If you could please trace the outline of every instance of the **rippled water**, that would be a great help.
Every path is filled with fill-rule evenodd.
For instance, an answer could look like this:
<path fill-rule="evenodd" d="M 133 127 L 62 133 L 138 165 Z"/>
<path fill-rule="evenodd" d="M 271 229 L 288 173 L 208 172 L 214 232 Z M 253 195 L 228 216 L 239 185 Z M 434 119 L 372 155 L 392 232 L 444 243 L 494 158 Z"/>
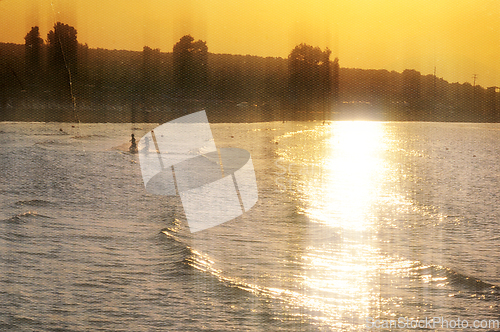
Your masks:
<path fill-rule="evenodd" d="M 249 212 L 234 220 L 202 232 L 190 234 L 179 198 L 150 195 L 144 191 L 137 156 L 125 152 L 131 131 L 139 138 L 156 124 L 106 124 L 0 123 L 0 331 L 363 331 L 367 317 L 383 319 L 438 317 L 469 319 L 499 319 L 499 311 L 500 205 L 500 126 L 496 124 L 350 122 L 315 123 L 272 123 L 211 125 L 217 147 L 239 147 L 251 152 L 257 179 L 260 200 Z"/>

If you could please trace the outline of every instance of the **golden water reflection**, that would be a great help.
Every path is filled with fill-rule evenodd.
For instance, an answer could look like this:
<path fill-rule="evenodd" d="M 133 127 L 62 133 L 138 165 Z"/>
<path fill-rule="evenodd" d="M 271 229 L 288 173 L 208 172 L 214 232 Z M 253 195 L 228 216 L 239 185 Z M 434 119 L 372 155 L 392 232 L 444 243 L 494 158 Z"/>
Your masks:
<path fill-rule="evenodd" d="M 256 295 L 259 300 L 251 303 L 251 311 L 257 321 L 261 321 L 262 313 L 270 313 L 283 330 L 295 330 L 299 326 L 317 325 L 319 331 L 363 331 L 368 317 L 386 319 L 463 315 L 487 312 L 494 318 L 497 314 L 494 310 L 497 300 L 470 303 L 482 295 L 474 287 L 465 298 L 471 274 L 458 274 L 447 264 L 449 257 L 464 261 L 455 252 L 468 252 L 470 245 L 462 240 L 462 234 L 475 228 L 457 227 L 455 216 L 463 212 L 447 214 L 448 202 L 458 198 L 449 194 L 451 188 L 457 188 L 455 177 L 456 170 L 463 168 L 461 179 L 469 180 L 470 166 L 457 158 L 463 158 L 462 131 L 455 135 L 456 126 L 418 123 L 335 122 L 324 125 L 310 122 L 294 122 L 282 124 L 252 124 L 242 147 L 252 152 L 260 185 L 259 204 L 239 220 L 189 237 L 194 249 L 190 265 L 214 276 L 223 283 Z M 198 282 L 199 293 L 210 292 L 210 286 Z M 251 149 L 262 139 L 260 152 Z M 457 208 L 471 207 L 459 201 Z"/>
<path fill-rule="evenodd" d="M 385 130 L 384 123 L 376 122 L 352 121 L 354 122 L 334 122 L 329 125 L 315 127 L 316 134 L 310 135 L 309 140 L 296 145 L 286 142 L 287 147 L 298 147 L 292 151 L 288 151 L 280 156 L 294 155 L 294 164 L 306 165 L 310 163 L 319 164 L 320 172 L 299 172 L 297 190 L 293 193 L 303 204 L 303 212 L 318 228 L 310 229 L 309 244 L 302 257 L 306 270 L 303 276 L 303 282 L 308 296 L 322 298 L 324 315 L 330 326 L 340 329 L 359 329 L 365 322 L 366 317 L 378 317 L 386 301 L 381 294 L 380 277 L 394 268 L 408 268 L 411 262 L 384 256 L 375 243 L 377 236 L 377 203 L 391 196 L 383 192 L 391 173 L 385 156 L 389 142 Z"/>
<path fill-rule="evenodd" d="M 332 136 L 326 142 L 324 153 L 323 180 L 319 186 L 309 186 L 306 194 L 308 198 L 308 215 L 331 226 L 357 230 L 370 226 L 370 208 L 376 199 L 379 193 L 377 185 L 383 177 L 384 167 L 382 155 L 385 150 L 383 124 L 378 122 L 338 122 L 329 127 Z"/>

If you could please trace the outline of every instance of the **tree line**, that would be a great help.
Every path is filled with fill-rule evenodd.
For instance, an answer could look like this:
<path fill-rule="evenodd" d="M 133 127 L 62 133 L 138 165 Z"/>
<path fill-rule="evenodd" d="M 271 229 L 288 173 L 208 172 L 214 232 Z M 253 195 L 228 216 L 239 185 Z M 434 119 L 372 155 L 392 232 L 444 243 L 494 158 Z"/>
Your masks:
<path fill-rule="evenodd" d="M 209 53 L 207 43 L 186 34 L 173 47 L 172 52 L 165 52 L 145 46 L 142 52 L 117 50 L 93 49 L 77 42 L 77 29 L 58 21 L 43 40 L 38 27 L 34 27 L 27 33 L 24 45 L 0 43 L 0 120 L 74 121 L 75 112 L 85 121 L 161 122 L 180 113 L 203 108 L 218 121 L 264 121 L 292 119 L 331 119 L 355 117 L 377 118 L 382 120 L 499 121 L 499 94 L 496 87 L 486 88 L 469 84 L 450 83 L 433 75 L 422 75 L 417 71 L 409 69 L 400 73 L 393 71 L 340 68 L 338 58 L 331 59 L 331 50 L 304 44 L 297 45 L 286 58 L 263 57 Z"/>

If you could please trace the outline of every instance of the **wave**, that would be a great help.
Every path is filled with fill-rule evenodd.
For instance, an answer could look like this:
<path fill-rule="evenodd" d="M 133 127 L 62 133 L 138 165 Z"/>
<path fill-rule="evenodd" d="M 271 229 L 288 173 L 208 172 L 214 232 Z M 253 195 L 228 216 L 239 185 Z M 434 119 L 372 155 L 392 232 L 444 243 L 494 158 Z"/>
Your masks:
<path fill-rule="evenodd" d="M 159 241 L 164 241 L 168 243 L 168 251 L 164 257 L 166 261 L 159 262 L 158 265 L 162 272 L 172 278 L 184 278 L 191 273 L 189 264 L 185 263 L 193 254 L 188 242 L 188 238 L 181 235 L 175 227 L 161 229 L 158 235 Z"/>
<path fill-rule="evenodd" d="M 456 287 L 465 288 L 469 290 L 482 293 L 487 291 L 500 297 L 500 288 L 499 286 L 480 279 L 473 276 L 469 276 L 453 270 L 449 268 L 444 268 L 447 276 L 450 283 Z"/>
<path fill-rule="evenodd" d="M 314 295 L 314 292 L 309 293 L 300 292 L 291 288 L 285 287 L 269 287 L 264 285 L 260 285 L 246 279 L 228 275 L 226 271 L 219 269 L 209 256 L 194 249 L 190 248 L 192 255 L 186 259 L 185 263 L 197 270 L 208 274 L 216 278 L 219 282 L 228 287 L 235 288 L 252 294 L 256 296 L 280 301 L 285 303 L 290 306 L 294 306 L 302 308 L 302 313 L 311 320 L 328 324 L 334 322 L 336 318 L 323 314 L 318 315 L 317 313 L 328 313 L 332 311 L 332 304 L 326 300 Z M 447 285 L 450 289 L 450 296 L 457 297 L 473 297 L 487 301 L 494 301 L 496 302 L 500 300 L 500 286 L 488 282 L 479 278 L 458 272 L 448 267 L 437 265 L 425 265 L 420 262 L 416 262 L 410 269 L 414 277 L 424 279 L 434 284 L 433 288 L 439 284 Z"/>
<path fill-rule="evenodd" d="M 245 274 L 233 273 L 226 269 L 223 261 L 219 262 L 213 257 L 195 247 L 191 247 L 188 235 L 174 227 L 161 230 L 161 237 L 189 250 L 182 263 L 191 270 L 206 276 L 222 286 L 237 292 L 246 296 L 255 297 L 276 303 L 282 303 L 288 308 L 296 308 L 300 309 L 302 319 L 314 325 L 330 327 L 336 324 L 348 324 L 349 322 L 338 321 L 338 317 L 334 315 L 337 300 L 331 300 L 305 285 L 303 288 L 289 287 L 285 283 L 279 284 L 262 282 L 259 278 L 247 278 Z M 423 287 L 441 294 L 445 293 L 449 296 L 458 298 L 462 297 L 466 299 L 475 298 L 482 301 L 490 301 L 496 304 L 500 299 L 500 287 L 481 278 L 463 273 L 448 266 L 433 264 L 425 264 L 419 261 L 409 261 L 409 264 L 396 271 L 379 271 L 383 274 L 387 273 L 396 274 L 403 278 L 409 278 L 408 286 L 413 292 Z M 414 283 L 416 278 L 424 282 Z M 184 269 L 176 273 L 185 273 Z M 296 280 L 298 285 L 301 280 Z M 358 324 L 357 320 L 352 324 Z M 385 287 L 390 287 L 384 283 Z"/>
<path fill-rule="evenodd" d="M 443 283 L 447 284 L 453 288 L 459 290 L 459 292 L 465 291 L 479 294 L 484 294 L 486 293 L 500 298 L 500 286 L 481 279 L 480 278 L 457 271 L 451 268 L 439 265 L 424 265 L 419 262 L 412 269 L 422 278 L 427 278 L 427 279 L 437 283 Z"/>
<path fill-rule="evenodd" d="M 25 206 L 44 207 L 52 207 L 57 206 L 57 204 L 49 201 L 37 199 L 32 199 L 34 200 L 24 200 L 18 201 L 13 205 L 20 206 Z"/>
<path fill-rule="evenodd" d="M 8 223 L 25 223 L 30 221 L 31 220 L 41 218 L 46 219 L 50 219 L 53 217 L 42 215 L 32 211 L 28 211 L 14 216 L 8 219 L 3 220 L 3 222 Z"/>
<path fill-rule="evenodd" d="M 283 287 L 270 287 L 252 282 L 243 278 L 227 275 L 225 271 L 215 268 L 214 263 L 209 256 L 190 247 L 192 255 L 184 261 L 188 266 L 216 278 L 219 283 L 225 287 L 241 292 L 250 296 L 254 296 L 261 299 L 264 298 L 268 303 L 270 301 L 283 304 L 289 308 L 297 308 L 300 312 L 302 324 L 311 324 L 311 326 L 318 326 L 329 327 L 334 325 L 336 321 L 335 317 L 325 314 L 331 311 L 331 304 L 316 296 L 313 293 L 309 294 L 289 288 Z M 290 324 L 294 325 L 294 314 L 290 312 L 291 317 L 287 320 Z M 284 320 L 282 324 L 286 324 Z"/>

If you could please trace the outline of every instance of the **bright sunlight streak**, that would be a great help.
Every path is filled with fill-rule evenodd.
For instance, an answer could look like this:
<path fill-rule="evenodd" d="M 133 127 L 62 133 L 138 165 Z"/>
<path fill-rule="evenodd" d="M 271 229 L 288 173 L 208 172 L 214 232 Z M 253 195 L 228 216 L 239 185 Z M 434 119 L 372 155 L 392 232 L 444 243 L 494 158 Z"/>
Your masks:
<path fill-rule="evenodd" d="M 367 227 L 370 223 L 370 206 L 376 201 L 378 190 L 377 186 L 384 172 L 380 154 L 385 151 L 384 146 L 384 137 L 383 124 L 378 122 L 352 121 L 354 122 L 336 122 L 330 127 L 331 137 L 325 148 L 324 178 L 320 186 L 307 186 L 311 204 L 307 212 L 312 218 L 334 227 L 340 227 L 344 229 L 358 229 Z"/>

